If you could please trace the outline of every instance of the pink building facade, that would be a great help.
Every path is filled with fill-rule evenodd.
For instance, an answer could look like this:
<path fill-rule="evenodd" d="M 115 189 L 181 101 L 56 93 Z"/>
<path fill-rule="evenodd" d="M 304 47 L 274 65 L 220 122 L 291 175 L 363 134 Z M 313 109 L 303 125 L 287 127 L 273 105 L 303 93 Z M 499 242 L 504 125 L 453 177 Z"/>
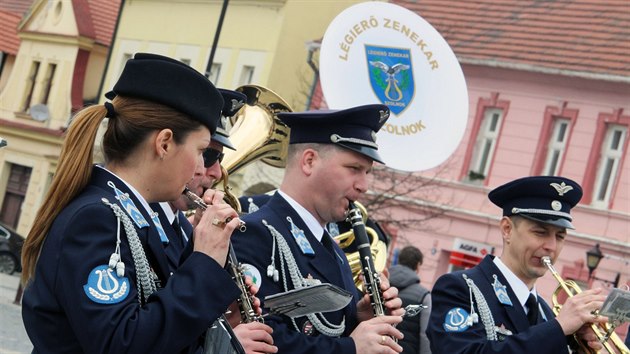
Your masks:
<path fill-rule="evenodd" d="M 430 288 L 441 274 L 474 266 L 487 254 L 502 255 L 502 240 L 498 228 L 501 211 L 486 198 L 489 191 L 513 179 L 535 175 L 561 175 L 577 181 L 584 188 L 584 197 L 572 212 L 576 229 L 569 232 L 555 267 L 563 278 L 576 280 L 583 288 L 598 287 L 610 288 L 616 279 L 620 287 L 630 283 L 630 157 L 628 153 L 630 126 L 630 22 L 626 4 L 619 1 L 587 2 L 572 0 L 560 2 L 518 1 L 485 1 L 465 2 L 453 0 L 398 0 L 393 2 L 419 14 L 442 34 L 454 51 L 462 67 L 467 84 L 469 99 L 469 117 L 465 134 L 456 151 L 446 162 L 432 170 L 415 173 L 413 178 L 400 176 L 406 186 L 393 193 L 395 179 L 374 178 L 372 200 L 387 192 L 394 201 L 389 207 L 370 207 L 370 201 L 365 201 L 373 218 L 385 226 L 392 236 L 389 259 L 393 259 L 397 250 L 408 244 L 419 247 L 425 256 L 421 271 L 422 284 Z M 535 284 L 538 291 L 549 303 L 558 284 L 549 272 Z M 597 244 L 604 256 L 591 277 L 586 265 L 586 252 Z M 410 151 L 401 145 L 399 154 L 414 159 L 422 159 L 422 151 Z M 312 109 L 325 106 L 319 87 L 312 97 Z M 626 324 L 617 331 L 625 336 Z M 406 225 L 399 220 L 417 220 Z"/>
<path fill-rule="evenodd" d="M 513 179 L 533 175 L 560 175 L 573 179 L 582 185 L 585 193 L 581 203 L 573 210 L 575 230 L 570 231 L 556 267 L 566 278 L 572 278 L 588 286 L 611 286 L 605 282 L 589 280 L 585 263 L 587 251 L 598 243 L 604 256 L 593 276 L 612 281 L 620 273 L 620 284 L 630 283 L 630 158 L 628 154 L 628 130 L 630 123 L 629 85 L 529 72 L 472 65 L 464 65 L 470 100 L 469 122 L 464 137 L 455 153 L 441 167 L 421 173 L 426 178 L 438 177 L 440 199 L 429 202 L 432 208 L 442 209 L 445 214 L 429 220 L 421 227 L 427 231 L 392 230 L 401 244 L 394 244 L 393 249 L 407 243 L 420 247 L 426 257 L 421 273 L 424 285 L 430 287 L 439 276 L 456 268 L 471 266 L 486 253 L 501 254 L 502 246 L 497 226 L 502 211 L 487 199 L 487 193 L 492 189 Z M 538 290 L 549 300 L 558 283 L 549 274 L 537 283 Z M 414 200 L 409 197 L 410 209 L 391 214 L 405 219 L 415 203 L 426 206 L 427 200 Z M 422 158 L 421 154 L 411 154 L 412 158 Z"/>

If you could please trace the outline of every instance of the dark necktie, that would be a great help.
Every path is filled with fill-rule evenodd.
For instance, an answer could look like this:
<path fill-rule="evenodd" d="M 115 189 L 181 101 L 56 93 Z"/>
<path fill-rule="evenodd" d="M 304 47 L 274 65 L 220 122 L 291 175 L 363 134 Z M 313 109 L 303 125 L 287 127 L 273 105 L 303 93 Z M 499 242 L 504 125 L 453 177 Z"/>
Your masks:
<path fill-rule="evenodd" d="M 176 236 L 177 240 L 174 241 L 177 243 L 178 247 L 183 248 L 184 246 L 184 239 L 183 232 L 180 225 L 178 221 L 178 217 L 175 217 L 172 226 L 175 231 Z"/>
<path fill-rule="evenodd" d="M 337 256 L 333 246 L 332 243 L 333 242 L 331 238 L 328 234 L 326 230 L 324 228 L 323 235 L 321 241 L 322 244 L 333 257 L 333 258 L 337 259 Z"/>
<path fill-rule="evenodd" d="M 528 307 L 528 311 L 527 315 L 528 319 L 530 325 L 534 325 L 537 324 L 538 320 L 538 315 L 539 309 L 536 297 L 531 292 L 526 302 L 526 306 Z"/>

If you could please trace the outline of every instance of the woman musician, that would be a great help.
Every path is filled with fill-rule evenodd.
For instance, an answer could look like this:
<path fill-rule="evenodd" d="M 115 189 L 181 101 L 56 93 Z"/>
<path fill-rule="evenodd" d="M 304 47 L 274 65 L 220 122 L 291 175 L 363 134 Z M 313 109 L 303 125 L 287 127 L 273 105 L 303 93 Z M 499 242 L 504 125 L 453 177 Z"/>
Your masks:
<path fill-rule="evenodd" d="M 164 245 L 170 243 L 162 224 L 149 203 L 177 199 L 193 175 L 218 123 L 223 102 L 221 94 L 204 76 L 186 65 L 166 57 L 139 53 L 128 61 L 112 93 L 105 95 L 112 100 L 102 105 L 88 107 L 77 113 L 69 127 L 54 179 L 23 249 L 23 280 L 25 287 L 23 302 L 23 318 L 26 330 L 34 346 L 33 352 L 82 353 L 163 353 L 196 352 L 200 350 L 201 337 L 207 329 L 239 295 L 240 291 L 223 267 L 227 258 L 230 235 L 239 224 L 238 214 L 224 202 L 222 193 L 209 191 L 203 196 L 208 205 L 194 231 L 193 253 L 173 271 L 164 252 Z M 105 117 L 109 118 L 102 144 L 105 160 L 104 165 L 93 165 L 92 154 L 98 128 Z M 229 220 L 218 228 L 212 220 Z"/>

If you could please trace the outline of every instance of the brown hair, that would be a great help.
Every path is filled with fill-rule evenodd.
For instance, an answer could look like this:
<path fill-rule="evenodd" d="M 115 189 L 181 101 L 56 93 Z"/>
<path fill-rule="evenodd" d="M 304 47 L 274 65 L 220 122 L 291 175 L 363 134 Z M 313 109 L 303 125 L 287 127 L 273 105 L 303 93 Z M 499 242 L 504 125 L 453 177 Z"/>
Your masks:
<path fill-rule="evenodd" d="M 421 251 L 417 247 L 411 246 L 406 246 L 399 252 L 398 259 L 398 263 L 407 267 L 415 271 L 419 265 L 423 264 L 423 255 Z"/>
<path fill-rule="evenodd" d="M 102 105 L 95 105 L 82 110 L 75 115 L 67 131 L 60 156 L 58 167 L 50 187 L 36 216 L 34 224 L 25 241 L 22 251 L 22 262 L 23 266 L 22 281 L 25 284 L 33 277 L 41 249 L 48 233 L 56 217 L 85 187 L 91 178 L 94 144 L 100 123 L 107 114 L 106 108 Z M 200 128 L 202 124 L 167 106 L 140 99 L 117 96 L 112 102 L 116 113 L 115 118 L 110 118 L 102 141 L 103 153 L 107 162 L 124 161 L 153 130 L 171 129 L 176 143 L 181 144 L 190 132 Z"/>

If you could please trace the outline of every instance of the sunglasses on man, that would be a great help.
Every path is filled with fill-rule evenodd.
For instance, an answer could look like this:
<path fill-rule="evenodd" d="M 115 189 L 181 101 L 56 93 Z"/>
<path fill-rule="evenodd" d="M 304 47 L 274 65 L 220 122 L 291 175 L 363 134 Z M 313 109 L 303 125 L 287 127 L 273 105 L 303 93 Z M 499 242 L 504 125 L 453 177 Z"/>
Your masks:
<path fill-rule="evenodd" d="M 210 148 L 207 149 L 203 151 L 204 168 L 209 168 L 217 162 L 221 163 L 224 157 L 224 153 L 214 149 Z"/>

